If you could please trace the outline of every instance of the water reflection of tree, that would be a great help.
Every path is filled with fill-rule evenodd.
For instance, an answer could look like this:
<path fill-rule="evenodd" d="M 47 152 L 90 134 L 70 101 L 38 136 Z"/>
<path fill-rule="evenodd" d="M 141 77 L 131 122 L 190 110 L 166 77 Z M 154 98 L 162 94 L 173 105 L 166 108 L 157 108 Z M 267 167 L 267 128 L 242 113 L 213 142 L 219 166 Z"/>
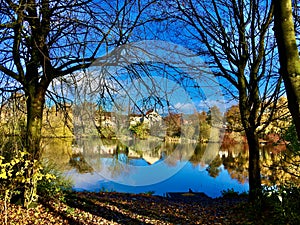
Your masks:
<path fill-rule="evenodd" d="M 224 167 L 228 172 L 229 173 L 231 178 L 234 179 L 238 180 L 239 182 L 243 184 L 247 182 L 248 180 L 248 155 L 246 154 L 240 153 L 237 157 L 233 157 L 233 155 L 232 154 L 228 154 L 228 157 L 224 157 L 223 159 L 223 163 Z"/>
<path fill-rule="evenodd" d="M 209 165 L 206 170 L 207 170 L 210 176 L 215 178 L 216 177 L 218 176 L 221 171 L 220 167 L 222 164 L 222 160 L 218 154 L 217 156 Z"/>
<path fill-rule="evenodd" d="M 43 157 L 53 164 L 62 171 L 66 171 L 72 166 L 80 173 L 92 172 L 91 167 L 96 171 L 106 171 L 111 177 L 126 176 L 130 171 L 130 160 L 132 159 L 128 151 L 128 147 L 115 140 L 97 139 L 80 139 L 73 143 L 71 139 L 50 138 L 44 140 L 45 148 Z M 141 150 L 139 158 L 144 154 L 150 157 L 163 157 L 165 163 L 169 166 L 176 166 L 179 162 L 190 161 L 194 167 L 201 165 L 202 167 L 208 165 L 207 170 L 210 176 L 217 177 L 220 172 L 220 166 L 223 164 L 233 180 L 235 179 L 242 183 L 248 182 L 248 155 L 247 146 L 241 143 L 233 144 L 228 144 L 220 146 L 215 143 L 207 143 L 209 144 L 198 143 L 196 146 L 188 143 L 175 143 L 161 142 L 159 143 L 144 141 L 138 143 L 135 147 Z M 278 185 L 292 181 L 300 186 L 299 178 L 300 174 L 299 163 L 291 168 L 291 162 L 300 162 L 299 156 L 295 155 L 291 152 L 287 152 L 284 145 L 266 145 L 261 149 L 262 177 L 262 183 L 266 185 Z M 110 150 L 107 154 L 101 153 L 102 146 Z M 289 167 L 289 171 L 285 170 Z"/>
<path fill-rule="evenodd" d="M 263 146 L 260 151 L 261 153 L 261 168 L 262 184 L 269 186 L 288 184 L 292 183 L 299 186 L 300 184 L 300 176 L 299 163 L 292 164 L 291 162 L 300 162 L 300 158 L 296 156 L 291 152 L 287 151 L 285 145 L 278 145 L 268 144 L 270 145 Z M 244 147 L 240 144 L 235 144 L 233 145 L 227 145 L 225 149 L 220 149 L 225 152 L 229 152 L 227 156 L 222 158 L 224 167 L 229 173 L 232 179 L 236 179 L 241 183 L 245 183 L 248 178 L 248 156 L 247 152 Z"/>
<path fill-rule="evenodd" d="M 274 185 L 278 186 L 283 185 L 287 185 L 292 184 L 300 187 L 300 156 L 294 152 L 287 149 L 285 145 L 279 145 L 275 146 L 271 145 L 267 145 L 262 149 L 263 155 L 262 153 L 264 159 L 262 165 L 262 173 L 264 176 L 262 180 L 263 184 L 270 186 Z"/>
<path fill-rule="evenodd" d="M 190 159 L 190 163 L 191 162 L 196 165 L 197 164 L 200 162 L 206 147 L 206 144 L 198 143 L 195 148 L 195 149 L 194 153 Z"/>
<path fill-rule="evenodd" d="M 42 156 L 42 160 L 51 165 L 54 165 L 57 170 L 64 171 L 70 169 L 69 161 L 72 154 L 72 143 L 73 139 L 71 138 L 44 138 L 42 141 L 43 151 Z"/>
<path fill-rule="evenodd" d="M 178 162 L 185 162 L 189 161 L 194 154 L 195 148 L 195 144 L 191 143 L 182 143 L 184 144 L 179 144 L 175 146 L 173 146 L 173 151 L 169 151 L 165 160 L 165 163 L 168 165 L 172 166 L 176 166 Z"/>
<path fill-rule="evenodd" d="M 205 163 L 205 164 L 209 164 L 218 156 L 220 148 L 220 143 L 208 143 L 205 148 L 205 151 L 203 153 L 203 157 L 202 155 L 201 161 Z"/>
<path fill-rule="evenodd" d="M 115 178 L 121 175 L 124 176 L 125 176 L 130 173 L 130 168 L 128 164 L 128 157 L 124 154 L 115 154 L 112 159 L 112 161 L 107 161 L 108 164 L 106 165 L 107 167 L 107 172 L 109 173 L 109 177 L 114 178 Z"/>
<path fill-rule="evenodd" d="M 93 172 L 93 168 L 88 164 L 84 157 L 81 153 L 74 153 L 76 154 L 72 154 L 72 155 L 69 162 L 72 167 L 76 169 L 77 172 L 82 174 L 83 173 L 89 173 Z"/>

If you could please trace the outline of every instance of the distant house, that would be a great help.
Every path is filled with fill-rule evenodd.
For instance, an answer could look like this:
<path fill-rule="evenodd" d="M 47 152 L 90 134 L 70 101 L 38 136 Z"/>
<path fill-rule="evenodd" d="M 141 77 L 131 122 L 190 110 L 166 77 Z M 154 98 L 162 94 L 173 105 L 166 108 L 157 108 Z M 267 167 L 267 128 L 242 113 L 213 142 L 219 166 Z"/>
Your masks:
<path fill-rule="evenodd" d="M 162 118 L 157 112 L 153 110 L 149 110 L 146 114 L 146 116 L 145 116 L 147 121 L 150 125 L 150 126 L 154 124 L 161 124 L 162 122 Z"/>
<path fill-rule="evenodd" d="M 94 119 L 96 127 L 115 127 L 116 125 L 116 115 L 112 112 L 107 112 L 104 111 L 96 113 Z"/>
<path fill-rule="evenodd" d="M 140 123 L 143 123 L 144 119 L 144 116 L 140 114 L 130 114 L 129 117 L 129 122 L 130 126 L 134 126 Z"/>
<path fill-rule="evenodd" d="M 142 123 L 149 126 L 149 128 L 155 124 L 156 125 L 161 125 L 161 124 L 163 120 L 162 118 L 157 112 L 153 110 L 149 110 L 145 115 L 137 114 L 132 114 L 129 116 L 130 126 L 134 126 L 140 123 Z"/>

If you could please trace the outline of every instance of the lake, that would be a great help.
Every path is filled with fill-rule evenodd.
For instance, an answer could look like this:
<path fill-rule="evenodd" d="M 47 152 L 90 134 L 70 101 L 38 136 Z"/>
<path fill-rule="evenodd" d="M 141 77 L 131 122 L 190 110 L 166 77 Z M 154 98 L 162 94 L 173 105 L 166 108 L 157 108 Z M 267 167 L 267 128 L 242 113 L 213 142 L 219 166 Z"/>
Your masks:
<path fill-rule="evenodd" d="M 44 151 L 43 158 L 60 170 L 68 177 L 72 179 L 74 186 L 74 190 L 83 191 L 113 191 L 135 193 L 152 193 L 163 196 L 168 192 L 186 192 L 190 189 L 196 192 L 203 192 L 211 197 L 220 197 L 223 190 L 233 189 L 238 192 L 246 192 L 249 190 L 248 179 L 248 155 L 247 148 L 244 144 L 224 145 L 217 143 L 200 144 L 198 143 L 166 143 L 159 140 L 139 140 L 134 143 L 126 142 L 121 142 L 114 140 L 108 140 L 97 138 L 87 138 L 75 140 L 53 138 L 44 140 Z M 274 147 L 263 147 L 261 151 L 261 157 L 264 165 L 269 165 L 277 156 L 278 152 L 274 152 Z M 266 166 L 262 166 L 262 183 L 265 185 L 271 185 L 272 176 L 276 176 L 276 173 L 270 171 Z"/>

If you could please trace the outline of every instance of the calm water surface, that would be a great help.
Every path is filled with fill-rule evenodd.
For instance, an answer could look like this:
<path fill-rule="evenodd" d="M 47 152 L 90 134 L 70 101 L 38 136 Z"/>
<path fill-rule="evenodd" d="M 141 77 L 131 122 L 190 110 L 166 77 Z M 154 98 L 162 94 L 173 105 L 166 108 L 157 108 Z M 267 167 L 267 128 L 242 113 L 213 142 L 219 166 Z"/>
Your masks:
<path fill-rule="evenodd" d="M 143 186 L 129 186 L 107 180 L 97 173 L 91 173 L 79 174 L 74 170 L 70 170 L 65 174 L 72 178 L 74 182 L 74 189 L 80 191 L 84 190 L 89 191 L 102 191 L 100 190 L 113 191 L 135 193 L 142 193 L 153 192 L 157 195 L 165 195 L 166 192 L 186 192 L 190 189 L 196 192 L 203 192 L 212 197 L 217 197 L 221 195 L 221 191 L 232 187 L 236 191 L 240 192 L 249 191 L 248 182 L 243 183 L 243 184 L 236 180 L 231 178 L 227 170 L 222 166 L 218 167 L 221 171 L 218 177 L 214 178 L 209 176 L 208 172 L 200 168 L 194 167 L 191 163 L 187 163 L 177 173 L 164 181 L 155 184 Z M 130 174 L 128 179 L 131 179 Z"/>
<path fill-rule="evenodd" d="M 186 192 L 190 189 L 196 192 L 203 192 L 212 197 L 216 197 L 221 196 L 221 191 L 229 189 L 233 189 L 238 192 L 247 192 L 249 188 L 247 175 L 248 161 L 247 147 L 241 144 L 226 146 L 215 143 L 207 144 L 196 144 L 188 143 L 184 144 L 166 143 L 157 140 L 147 141 L 142 141 L 132 144 L 125 145 L 112 140 L 88 139 L 80 139 L 75 142 L 71 140 L 63 139 L 50 139 L 45 142 L 44 158 L 53 163 L 68 177 L 72 178 L 75 190 L 96 191 L 113 191 L 135 193 L 142 193 L 151 192 L 157 195 L 165 195 L 166 192 Z M 267 151 L 261 155 L 264 159 L 269 160 L 270 152 Z"/>

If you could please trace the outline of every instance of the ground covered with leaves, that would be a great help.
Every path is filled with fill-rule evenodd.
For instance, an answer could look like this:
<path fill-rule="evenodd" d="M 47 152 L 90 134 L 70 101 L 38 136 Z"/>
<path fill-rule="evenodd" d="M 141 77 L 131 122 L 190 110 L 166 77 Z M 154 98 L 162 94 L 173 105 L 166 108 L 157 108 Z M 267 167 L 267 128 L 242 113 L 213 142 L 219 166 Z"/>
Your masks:
<path fill-rule="evenodd" d="M 72 192 L 67 195 L 63 201 L 53 200 L 44 200 L 33 208 L 29 209 L 25 209 L 20 206 L 12 204 L 6 204 L 0 200 L 0 224 L 73 224 L 71 225 L 81 224 L 176 224 L 267 224 L 263 216 L 257 218 L 252 214 L 246 197 L 237 197 L 212 199 L 204 197 L 197 197 L 188 193 L 180 198 L 171 198 L 141 194 L 130 194 L 110 192 L 91 193 L 89 192 Z"/>

